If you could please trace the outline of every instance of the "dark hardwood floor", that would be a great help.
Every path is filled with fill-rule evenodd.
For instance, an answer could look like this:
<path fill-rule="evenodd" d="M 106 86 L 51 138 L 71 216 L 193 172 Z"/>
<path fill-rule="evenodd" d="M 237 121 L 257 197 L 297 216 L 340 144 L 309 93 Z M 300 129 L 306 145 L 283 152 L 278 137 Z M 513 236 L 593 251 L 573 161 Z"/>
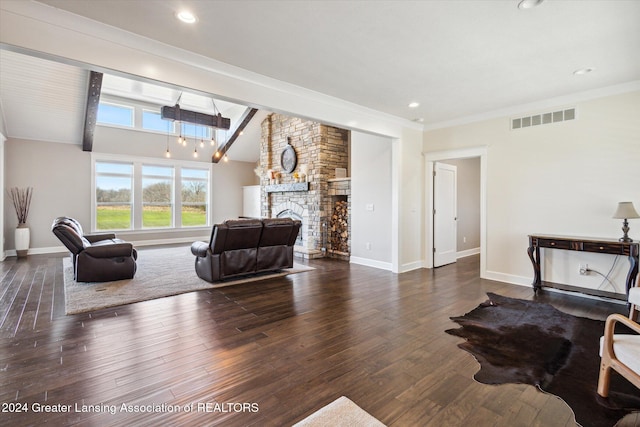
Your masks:
<path fill-rule="evenodd" d="M 486 291 L 523 299 L 534 299 L 533 289 L 480 279 L 478 256 L 463 258 L 455 264 L 432 270 L 419 270 L 397 275 L 381 270 L 330 260 L 311 261 L 314 271 L 249 284 L 187 294 L 77 315 L 65 316 L 61 255 L 40 255 L 18 260 L 10 258 L 0 264 L 0 384 L 0 425 L 22 426 L 43 424 L 95 426 L 126 425 L 286 426 L 294 423 L 344 394 L 388 426 L 575 426 L 572 412 L 561 400 L 524 385 L 487 386 L 471 379 L 479 366 L 472 356 L 456 347 L 461 340 L 442 331 L 456 326 L 448 317 L 466 313 L 486 299 Z M 611 312 L 626 313 L 626 306 L 546 291 L 539 298 L 571 314 L 601 319 Z M 124 412 L 122 405 L 158 405 L 149 412 Z M 622 427 L 640 424 L 640 418 L 635 413 L 619 423 Z M 71 408 L 71 412 L 34 412 L 32 403 L 50 411 Z M 28 412 L 15 412 L 26 404 Z M 193 412 L 183 410 L 194 403 Z M 178 404 L 180 412 L 169 412 Z"/>

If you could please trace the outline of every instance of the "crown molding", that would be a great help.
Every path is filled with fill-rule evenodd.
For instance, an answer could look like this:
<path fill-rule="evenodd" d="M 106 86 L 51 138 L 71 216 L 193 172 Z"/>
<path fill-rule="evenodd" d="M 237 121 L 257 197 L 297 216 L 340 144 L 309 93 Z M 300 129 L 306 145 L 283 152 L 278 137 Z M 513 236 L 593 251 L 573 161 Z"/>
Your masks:
<path fill-rule="evenodd" d="M 640 91 L 640 80 L 636 80 L 630 82 L 571 94 L 519 105 L 506 108 L 469 116 L 447 121 L 425 124 L 424 129 L 426 131 L 434 130 L 459 126 L 492 119 L 515 116 L 534 112 L 541 111 L 560 106 L 571 105 L 581 102 L 611 96 L 638 91 Z"/>

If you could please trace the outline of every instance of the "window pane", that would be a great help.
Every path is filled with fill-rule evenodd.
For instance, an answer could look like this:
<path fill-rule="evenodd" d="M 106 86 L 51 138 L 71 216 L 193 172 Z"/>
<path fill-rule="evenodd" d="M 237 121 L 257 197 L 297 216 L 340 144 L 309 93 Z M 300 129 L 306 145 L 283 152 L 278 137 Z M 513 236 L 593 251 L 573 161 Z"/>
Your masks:
<path fill-rule="evenodd" d="M 209 172 L 208 170 L 200 169 L 189 169 L 183 168 L 182 171 L 182 178 L 196 178 L 200 180 L 203 180 L 208 181 Z"/>
<path fill-rule="evenodd" d="M 208 198 L 209 174 L 207 170 L 182 168 L 182 185 L 181 189 L 182 203 L 182 208 L 181 217 L 183 226 L 206 226 L 208 223 Z"/>
<path fill-rule="evenodd" d="M 132 214 L 132 164 L 120 163 L 96 162 L 96 229 L 101 230 L 130 229 L 132 221 L 131 212 Z"/>
<path fill-rule="evenodd" d="M 182 136 L 189 137 L 199 139 L 199 138 L 206 139 L 210 139 L 210 129 L 209 127 L 192 124 L 188 124 L 182 123 Z"/>
<path fill-rule="evenodd" d="M 143 196 L 142 223 L 143 227 L 171 227 L 173 224 L 172 218 L 173 204 L 173 168 L 169 167 L 151 166 L 143 166 L 142 171 L 143 175 L 142 180 Z"/>
<path fill-rule="evenodd" d="M 95 167 L 97 174 L 124 174 L 130 176 L 132 173 L 132 164 L 128 163 L 114 163 L 100 162 L 96 162 Z"/>
<path fill-rule="evenodd" d="M 143 111 L 142 116 L 142 126 L 144 129 L 157 131 L 160 132 L 171 132 L 173 129 L 173 124 L 171 121 L 162 119 L 160 113 L 149 111 Z"/>
<path fill-rule="evenodd" d="M 97 116 L 97 122 L 99 123 L 112 124 L 122 126 L 133 127 L 133 108 L 111 104 L 101 103 L 99 105 Z"/>

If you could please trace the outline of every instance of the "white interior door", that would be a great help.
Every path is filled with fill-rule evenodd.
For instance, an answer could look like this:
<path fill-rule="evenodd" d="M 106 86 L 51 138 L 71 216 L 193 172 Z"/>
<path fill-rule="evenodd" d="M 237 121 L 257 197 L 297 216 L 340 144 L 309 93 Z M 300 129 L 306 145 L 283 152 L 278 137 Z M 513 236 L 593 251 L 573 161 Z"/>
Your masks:
<path fill-rule="evenodd" d="M 450 165 L 444 163 L 436 162 L 434 166 L 434 210 L 433 214 L 434 234 L 434 267 L 440 266 L 456 262 L 457 256 L 457 208 L 456 204 L 457 186 L 457 170 L 456 166 Z"/>

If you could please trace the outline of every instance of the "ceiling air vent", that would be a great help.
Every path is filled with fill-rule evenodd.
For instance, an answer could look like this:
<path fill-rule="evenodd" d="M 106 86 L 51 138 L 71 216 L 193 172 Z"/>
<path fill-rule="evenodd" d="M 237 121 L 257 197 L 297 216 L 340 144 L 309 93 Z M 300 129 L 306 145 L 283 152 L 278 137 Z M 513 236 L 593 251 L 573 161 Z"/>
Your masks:
<path fill-rule="evenodd" d="M 511 130 L 530 127 L 534 126 L 543 125 L 570 120 L 574 120 L 576 116 L 575 112 L 575 108 L 568 109 L 551 112 L 542 113 L 534 115 L 511 119 Z"/>

